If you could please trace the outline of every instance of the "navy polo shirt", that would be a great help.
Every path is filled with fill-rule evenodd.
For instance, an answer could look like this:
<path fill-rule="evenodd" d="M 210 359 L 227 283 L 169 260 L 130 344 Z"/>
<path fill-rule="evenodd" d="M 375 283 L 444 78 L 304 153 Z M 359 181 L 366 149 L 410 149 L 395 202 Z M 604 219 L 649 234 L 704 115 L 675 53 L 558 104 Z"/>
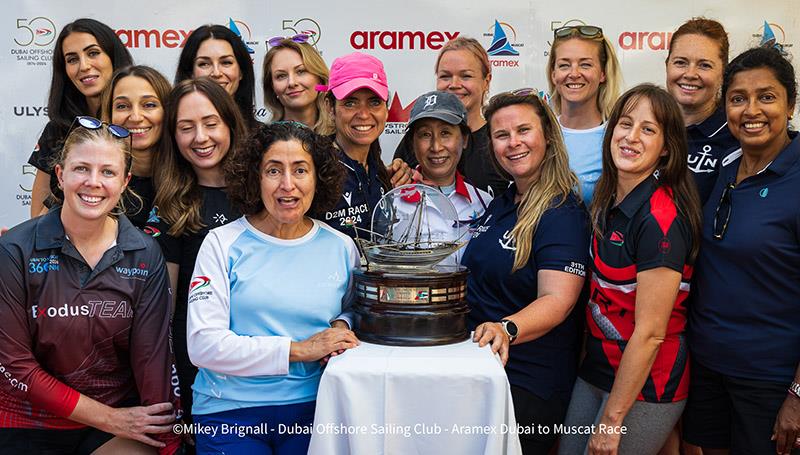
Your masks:
<path fill-rule="evenodd" d="M 538 291 L 537 274 L 539 270 L 555 270 L 584 276 L 588 261 L 590 231 L 587 213 L 583 205 L 573 193 L 558 207 L 548 209 L 542 216 L 534 235 L 532 251 L 525 267 L 511 274 L 517 244 L 510 233 L 517 221 L 518 204 L 513 203 L 517 185 L 512 185 L 506 192 L 491 202 L 464 253 L 462 264 L 470 269 L 467 285 L 467 300 L 471 310 L 468 319 L 471 331 L 484 322 L 496 322 L 519 311 L 537 299 Z M 506 371 L 511 384 L 525 389 L 545 400 L 556 394 L 567 402 L 576 376 L 576 361 L 578 345 L 577 326 L 572 313 L 566 320 L 538 339 L 528 342 L 511 346 Z"/>
<path fill-rule="evenodd" d="M 355 225 L 363 229 L 370 230 L 373 210 L 384 194 L 386 189 L 378 176 L 378 167 L 384 164 L 368 157 L 368 170 L 357 161 L 351 158 L 337 147 L 336 151 L 341 164 L 345 169 L 346 175 L 342 190 L 342 194 L 334 208 L 322 214 L 317 218 L 352 238 L 356 238 Z M 370 238 L 368 233 L 362 231 L 357 234 L 361 238 Z"/>
<path fill-rule="evenodd" d="M 700 195 L 701 204 L 705 202 L 714 186 L 720 168 L 728 155 L 740 149 L 738 140 L 733 137 L 727 125 L 727 120 L 724 105 L 721 105 L 713 114 L 701 123 L 687 126 L 688 152 L 688 166 L 692 173 Z"/>
<path fill-rule="evenodd" d="M 794 134 L 792 141 L 765 170 L 740 182 L 730 191 L 731 211 L 727 230 L 721 240 L 713 239 L 713 221 L 723 190 L 729 183 L 735 183 L 741 158 L 720 170 L 720 176 L 704 208 L 702 244 L 696 267 L 693 299 L 689 314 L 690 349 L 697 362 L 719 373 L 740 378 L 785 383 L 791 381 L 800 360 L 800 196 L 800 136 Z"/>

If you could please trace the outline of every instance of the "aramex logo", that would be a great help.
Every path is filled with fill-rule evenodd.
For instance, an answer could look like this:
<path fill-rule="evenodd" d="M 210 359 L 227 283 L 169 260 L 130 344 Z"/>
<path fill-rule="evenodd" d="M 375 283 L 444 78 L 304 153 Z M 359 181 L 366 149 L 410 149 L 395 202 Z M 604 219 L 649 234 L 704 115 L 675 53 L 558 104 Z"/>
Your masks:
<path fill-rule="evenodd" d="M 460 32 L 438 31 L 427 32 L 419 31 L 354 31 L 350 36 L 350 43 L 353 49 L 361 50 L 366 49 L 402 50 L 405 49 L 427 49 L 438 50 L 447 42 L 459 36 Z"/>
<path fill-rule="evenodd" d="M 159 48 L 163 47 L 170 48 L 183 48 L 187 38 L 193 30 L 181 30 L 169 29 L 165 30 L 149 29 L 118 29 L 115 32 L 123 43 L 128 48 Z"/>
<path fill-rule="evenodd" d="M 620 48 L 624 50 L 668 50 L 672 32 L 653 32 L 641 31 L 637 32 L 631 31 L 627 31 L 620 34 L 618 41 Z"/>

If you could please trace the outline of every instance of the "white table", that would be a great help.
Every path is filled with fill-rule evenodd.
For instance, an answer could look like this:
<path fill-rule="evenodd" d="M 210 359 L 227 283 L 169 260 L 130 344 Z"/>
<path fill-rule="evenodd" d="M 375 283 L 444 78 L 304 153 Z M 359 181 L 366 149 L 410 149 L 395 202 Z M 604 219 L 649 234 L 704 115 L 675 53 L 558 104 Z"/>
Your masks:
<path fill-rule="evenodd" d="M 515 432 L 516 424 L 508 380 L 499 360 L 488 347 L 478 348 L 477 344 L 468 340 L 462 343 L 433 347 L 393 347 L 364 343 L 331 360 L 322 377 L 317 400 L 313 434 L 309 454 L 327 455 L 340 454 L 370 454 L 520 454 L 520 442 Z"/>

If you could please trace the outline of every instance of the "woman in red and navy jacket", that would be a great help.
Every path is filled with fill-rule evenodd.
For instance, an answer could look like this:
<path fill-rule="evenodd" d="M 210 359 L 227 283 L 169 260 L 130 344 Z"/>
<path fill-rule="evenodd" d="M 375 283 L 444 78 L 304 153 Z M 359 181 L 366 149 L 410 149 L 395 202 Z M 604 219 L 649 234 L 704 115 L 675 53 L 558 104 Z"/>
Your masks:
<path fill-rule="evenodd" d="M 588 332 L 585 359 L 581 365 L 566 419 L 566 428 L 595 426 L 590 434 L 572 434 L 563 436 L 559 454 L 582 453 L 586 448 L 590 454 L 657 453 L 682 413 L 688 393 L 688 351 L 684 336 L 686 317 L 685 304 L 699 237 L 700 211 L 698 195 L 687 168 L 687 143 L 680 109 L 672 97 L 662 89 L 650 84 L 643 84 L 631 89 L 620 98 L 613 109 L 603 144 L 603 173 L 596 188 L 591 213 L 594 233 L 590 250 L 592 262 L 590 300 L 586 309 Z"/>

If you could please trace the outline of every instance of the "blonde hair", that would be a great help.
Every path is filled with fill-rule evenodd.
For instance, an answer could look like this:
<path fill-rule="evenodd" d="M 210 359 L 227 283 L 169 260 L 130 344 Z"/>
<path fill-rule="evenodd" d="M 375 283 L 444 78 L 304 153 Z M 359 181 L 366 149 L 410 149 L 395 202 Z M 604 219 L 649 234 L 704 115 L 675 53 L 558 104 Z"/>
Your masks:
<path fill-rule="evenodd" d="M 438 53 L 435 65 L 434 70 L 437 75 L 441 59 L 445 53 L 449 51 L 464 50 L 473 55 L 479 62 L 481 67 L 481 71 L 484 79 L 491 76 L 491 63 L 488 54 L 485 49 L 476 39 L 460 36 L 445 43 Z M 488 90 L 482 94 L 481 105 L 485 104 L 485 100 L 489 92 Z"/>
<path fill-rule="evenodd" d="M 606 36 L 590 38 L 576 34 L 561 38 L 555 38 L 552 43 L 546 68 L 546 72 L 549 89 L 551 96 L 551 106 L 557 115 L 561 115 L 561 96 L 556 89 L 551 76 L 555 67 L 557 47 L 564 42 L 573 39 L 579 39 L 599 44 L 598 52 L 602 69 L 605 75 L 605 82 L 600 84 L 596 100 L 598 109 L 604 119 L 608 118 L 620 93 L 623 82 L 619 63 L 613 47 Z"/>
<path fill-rule="evenodd" d="M 79 145 L 91 142 L 105 142 L 112 146 L 117 146 L 123 154 L 124 166 L 123 178 L 130 174 L 132 163 L 131 142 L 131 138 L 119 138 L 115 136 L 108 130 L 107 125 L 104 123 L 99 129 L 90 129 L 79 126 L 72 130 L 67 137 L 60 151 L 55 157 L 52 167 L 59 166 L 63 171 L 66 160 L 70 152 Z M 116 210 L 109 213 L 110 216 L 117 216 L 126 212 L 125 199 L 123 196 L 127 194 L 129 198 L 138 201 L 140 208 L 142 204 L 142 198 L 126 185 L 122 192 L 116 205 Z M 58 204 L 63 203 L 63 198 L 56 194 L 52 196 Z"/>
<path fill-rule="evenodd" d="M 567 152 L 559 124 L 552 110 L 535 94 L 517 95 L 507 92 L 493 96 L 483 112 L 490 127 L 493 115 L 500 109 L 514 105 L 527 105 L 531 106 L 541 122 L 543 134 L 546 141 L 545 155 L 542 161 L 538 180 L 534 182 L 523 195 L 517 213 L 517 221 L 511 233 L 516 243 L 515 258 L 511 273 L 521 269 L 528 263 L 533 246 L 535 233 L 542 216 L 548 209 L 559 207 L 567 201 L 568 196 L 572 193 L 578 198 L 575 189 L 579 187 L 579 181 L 575 173 L 570 170 Z M 492 149 L 491 157 L 495 165 L 499 167 L 494 151 L 492 142 L 490 141 Z"/>
<path fill-rule="evenodd" d="M 298 43 L 288 39 L 284 39 L 278 44 L 270 48 L 266 54 L 263 65 L 263 76 L 262 83 L 264 95 L 264 100 L 271 115 L 271 121 L 284 121 L 285 108 L 279 101 L 272 85 L 271 63 L 278 51 L 286 49 L 294 51 L 300 55 L 306 70 L 318 78 L 321 85 L 327 85 L 329 77 L 329 69 L 321 56 L 314 47 L 306 43 Z M 310 127 L 317 133 L 321 135 L 329 135 L 334 133 L 334 123 L 325 104 L 325 92 L 318 92 L 315 104 L 317 112 L 316 122 Z"/>

